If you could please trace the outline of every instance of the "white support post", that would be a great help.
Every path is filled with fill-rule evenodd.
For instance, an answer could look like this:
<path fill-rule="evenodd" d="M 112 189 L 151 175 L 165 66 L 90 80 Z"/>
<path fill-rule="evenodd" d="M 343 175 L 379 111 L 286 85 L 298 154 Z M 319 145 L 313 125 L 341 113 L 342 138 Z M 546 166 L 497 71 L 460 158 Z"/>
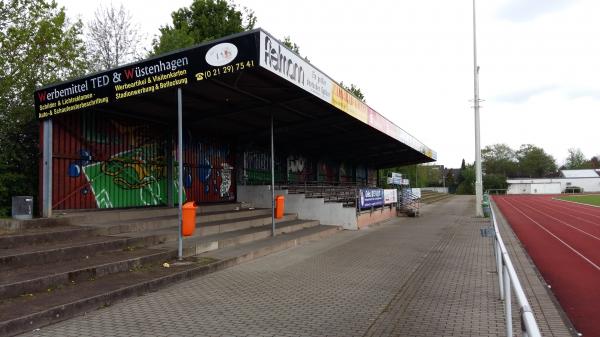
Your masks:
<path fill-rule="evenodd" d="M 475 134 L 475 167 L 476 179 L 475 183 L 476 201 L 476 217 L 483 217 L 482 200 L 483 202 L 482 179 L 481 154 L 480 145 L 480 115 L 479 108 L 480 110 L 479 101 L 479 67 L 477 63 L 476 32 L 476 21 L 475 0 L 473 0 L 473 43 L 474 65 L 474 112 Z"/>
<path fill-rule="evenodd" d="M 513 337 L 512 330 L 512 324 L 511 289 L 510 275 L 509 274 L 508 267 L 505 265 L 503 269 L 504 285 L 504 303 L 505 307 L 506 325 L 506 329 L 507 337 Z"/>
<path fill-rule="evenodd" d="M 497 238 L 495 238 L 496 255 L 497 271 L 499 286 L 499 288 L 500 300 L 504 300 L 503 278 L 502 271 L 502 264 L 503 266 L 500 245 Z"/>
<path fill-rule="evenodd" d="M 53 169 L 52 164 L 53 150 L 53 134 L 52 119 L 49 118 L 43 121 L 43 145 L 42 149 L 43 153 L 42 196 L 42 217 L 47 218 L 52 216 L 52 185 Z"/>

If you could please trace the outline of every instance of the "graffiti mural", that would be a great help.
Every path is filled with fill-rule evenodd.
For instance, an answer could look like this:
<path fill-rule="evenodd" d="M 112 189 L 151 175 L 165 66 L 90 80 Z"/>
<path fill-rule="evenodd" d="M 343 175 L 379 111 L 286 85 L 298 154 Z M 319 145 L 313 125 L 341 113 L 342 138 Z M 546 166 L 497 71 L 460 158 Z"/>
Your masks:
<path fill-rule="evenodd" d="M 255 185 L 270 184 L 271 182 L 271 157 L 266 151 L 254 150 L 248 150 L 241 153 L 241 164 L 243 168 L 238 178 L 241 184 Z M 285 177 L 284 170 L 282 170 L 281 160 L 276 157 L 275 162 L 275 181 L 279 183 L 280 182 L 285 181 Z"/>
<path fill-rule="evenodd" d="M 287 182 L 303 182 L 308 181 L 312 179 L 312 175 L 311 164 L 306 157 L 301 156 L 297 155 L 291 155 L 286 158 L 287 168 Z"/>
<path fill-rule="evenodd" d="M 235 184 L 232 178 L 234 174 L 234 163 L 235 157 L 230 145 L 212 140 L 203 139 L 199 137 L 195 137 L 193 133 L 188 132 L 184 138 L 184 171 L 187 178 L 186 191 L 189 195 L 189 199 L 200 202 L 210 202 L 231 201 L 235 200 Z"/>
<path fill-rule="evenodd" d="M 173 160 L 172 179 L 169 183 L 168 170 L 168 158 L 176 158 L 176 150 L 173 144 L 172 136 L 164 126 L 135 119 L 112 116 L 90 112 L 85 114 L 59 116 L 53 120 L 53 209 L 66 209 L 115 208 L 166 205 L 168 201 L 168 190 L 172 191 L 175 200 L 178 193 L 178 163 Z M 204 201 L 226 201 L 235 199 L 235 186 L 232 182 L 231 176 L 233 169 L 230 146 L 213 143 L 204 143 L 198 140 L 193 140 L 192 133 L 188 131 L 185 138 L 183 171 L 184 195 L 187 200 Z"/>
<path fill-rule="evenodd" d="M 339 165 L 333 162 L 327 161 L 320 161 L 318 164 L 318 173 L 317 180 L 324 182 L 337 182 L 339 178 Z"/>
<path fill-rule="evenodd" d="M 342 163 L 340 164 L 339 173 L 339 181 L 342 182 L 353 182 L 354 180 L 354 171 L 352 166 L 346 163 Z"/>
<path fill-rule="evenodd" d="M 373 187 L 377 186 L 377 171 L 376 169 L 368 168 L 367 171 L 368 178 L 367 185 L 369 186 L 373 186 Z"/>

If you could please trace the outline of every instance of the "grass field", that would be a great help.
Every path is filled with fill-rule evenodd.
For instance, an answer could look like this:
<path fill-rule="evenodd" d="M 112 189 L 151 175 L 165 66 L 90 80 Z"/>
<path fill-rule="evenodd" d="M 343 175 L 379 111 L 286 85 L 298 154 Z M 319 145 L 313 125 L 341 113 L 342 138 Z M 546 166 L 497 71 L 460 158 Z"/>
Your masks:
<path fill-rule="evenodd" d="M 591 195 L 569 196 L 563 196 L 556 198 L 558 199 L 576 202 L 592 205 L 596 206 L 600 206 L 600 194 L 596 194 L 598 195 Z"/>

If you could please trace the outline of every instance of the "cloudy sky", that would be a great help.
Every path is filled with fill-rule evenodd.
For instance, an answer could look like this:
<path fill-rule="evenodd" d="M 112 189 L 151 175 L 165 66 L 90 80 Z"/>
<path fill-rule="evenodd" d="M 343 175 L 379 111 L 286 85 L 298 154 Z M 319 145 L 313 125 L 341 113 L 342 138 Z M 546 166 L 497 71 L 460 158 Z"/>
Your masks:
<path fill-rule="evenodd" d="M 438 163 L 453 167 L 459 166 L 462 159 L 474 161 L 473 84 L 472 3 L 468 0 L 456 1 L 438 0 L 404 1 L 305 0 L 299 1 L 237 0 L 237 4 L 254 10 L 260 27 L 281 38 L 288 36 L 299 45 L 301 54 L 335 80 L 358 85 L 366 96 L 367 103 L 438 153 Z M 580 148 L 587 157 L 600 154 L 600 24 L 600 4 L 597 0 L 487 0 L 477 2 L 478 62 L 480 66 L 480 95 L 482 99 L 481 122 L 482 146 L 498 143 L 506 143 L 516 149 L 522 144 L 529 143 L 542 147 L 557 159 L 558 164 L 563 164 L 569 148 Z M 107 0 L 94 3 L 125 5 L 146 35 L 148 46 L 161 25 L 169 24 L 171 11 L 190 4 L 192 0 Z M 85 24 L 92 18 L 94 10 L 93 2 L 75 0 L 57 0 L 73 18 L 80 17 Z"/>

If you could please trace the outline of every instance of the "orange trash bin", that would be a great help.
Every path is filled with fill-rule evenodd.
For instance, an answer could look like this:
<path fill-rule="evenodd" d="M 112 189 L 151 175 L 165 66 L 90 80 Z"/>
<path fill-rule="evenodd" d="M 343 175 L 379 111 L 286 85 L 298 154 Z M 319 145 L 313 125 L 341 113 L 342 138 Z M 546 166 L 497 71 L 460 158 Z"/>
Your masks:
<path fill-rule="evenodd" d="M 182 236 L 190 236 L 194 233 L 196 226 L 196 207 L 197 209 L 196 203 L 192 201 L 193 202 L 188 202 L 183 205 L 182 210 Z"/>
<path fill-rule="evenodd" d="M 275 214 L 275 218 L 279 219 L 283 218 L 284 212 L 284 196 L 280 195 L 279 195 L 277 196 L 276 197 Z"/>

